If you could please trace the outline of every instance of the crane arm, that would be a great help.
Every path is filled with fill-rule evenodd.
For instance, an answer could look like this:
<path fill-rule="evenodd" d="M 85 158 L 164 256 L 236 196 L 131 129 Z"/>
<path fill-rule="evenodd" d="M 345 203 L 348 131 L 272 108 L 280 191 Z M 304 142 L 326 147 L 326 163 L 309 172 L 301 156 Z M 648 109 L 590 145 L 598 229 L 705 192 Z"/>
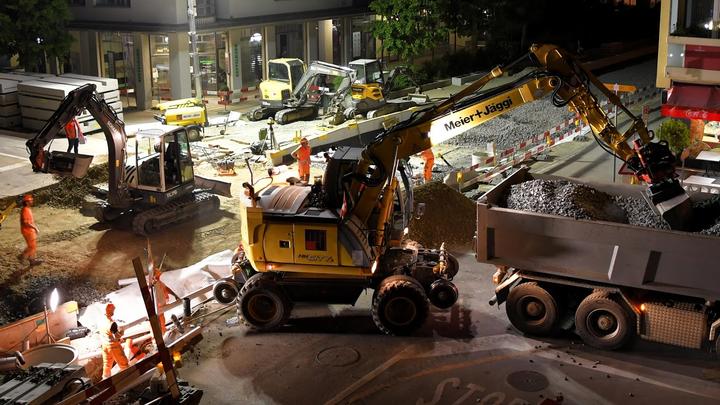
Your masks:
<path fill-rule="evenodd" d="M 383 195 L 394 190 L 393 174 L 399 161 L 525 104 L 551 94 L 555 107 L 567 107 L 579 114 L 592 130 L 599 144 L 607 151 L 621 158 L 640 180 L 649 184 L 649 199 L 674 229 L 686 229 L 690 212 L 688 196 L 678 182 L 674 167 L 675 159 L 665 142 L 653 143 L 651 134 L 643 122 L 620 103 L 619 98 L 604 87 L 601 82 L 568 53 L 553 45 L 533 45 L 525 56 L 503 67 L 497 67 L 458 93 L 434 107 L 414 113 L 409 119 L 381 133 L 365 149 L 354 171 L 347 179 L 346 198 L 349 202 L 349 212 L 357 217 L 377 234 L 375 246 L 376 252 L 383 249 L 383 234 L 389 210 L 383 208 Z M 590 90 L 590 85 L 598 87 L 612 103 L 617 105 L 633 120 L 630 128 L 622 133 L 614 126 Z M 519 71 L 526 72 L 518 79 L 485 91 L 481 91 L 487 84 L 507 73 L 511 75 Z"/>
<path fill-rule="evenodd" d="M 75 155 L 58 152 L 49 152 L 45 148 L 70 121 L 84 110 L 88 111 L 99 124 L 106 138 L 108 150 L 109 189 L 108 201 L 111 205 L 120 207 L 128 204 L 129 196 L 125 176 L 126 150 L 127 137 L 124 127 L 124 123 L 110 106 L 103 100 L 97 97 L 95 84 L 87 84 L 71 91 L 64 99 L 61 104 L 37 135 L 27 141 L 26 146 L 29 153 L 33 171 L 58 174 L 68 174 L 67 170 L 58 171 L 53 164 L 53 159 L 62 159 L 74 163 Z"/>

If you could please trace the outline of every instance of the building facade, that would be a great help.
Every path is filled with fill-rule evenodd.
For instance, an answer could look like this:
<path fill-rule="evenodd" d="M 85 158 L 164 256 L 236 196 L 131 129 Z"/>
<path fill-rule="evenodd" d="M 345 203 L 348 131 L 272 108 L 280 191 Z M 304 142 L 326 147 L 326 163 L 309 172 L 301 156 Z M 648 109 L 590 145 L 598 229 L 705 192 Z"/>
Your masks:
<path fill-rule="evenodd" d="M 690 120 L 692 134 L 694 139 L 701 139 L 706 131 L 705 125 L 708 121 L 715 122 L 720 121 L 720 91 L 717 86 L 720 85 L 720 0 L 670 0 L 661 2 L 661 14 L 656 86 L 663 89 L 663 104 L 660 110 L 664 116 Z"/>
<path fill-rule="evenodd" d="M 197 0 L 196 26 L 201 87 L 204 94 L 215 94 L 220 90 L 232 90 L 234 99 L 241 97 L 243 92 L 254 89 L 267 74 L 267 61 L 274 58 L 295 57 L 307 62 L 319 60 L 340 64 L 359 58 L 376 58 L 379 48 L 370 30 L 374 16 L 368 12 L 369 0 Z M 75 39 L 65 71 L 117 78 L 122 89 L 123 99 L 126 108 L 148 109 L 156 101 L 194 96 L 193 64 L 190 40 L 187 0 L 71 0 L 73 18 L 71 32 Z"/>

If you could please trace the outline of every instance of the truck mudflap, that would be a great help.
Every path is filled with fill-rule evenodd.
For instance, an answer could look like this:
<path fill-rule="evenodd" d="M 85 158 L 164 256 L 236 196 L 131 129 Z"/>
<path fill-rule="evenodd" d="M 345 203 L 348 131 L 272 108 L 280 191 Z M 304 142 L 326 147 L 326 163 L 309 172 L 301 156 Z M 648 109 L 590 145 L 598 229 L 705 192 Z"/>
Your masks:
<path fill-rule="evenodd" d="M 490 305 L 499 305 L 505 302 L 510 291 L 510 287 L 517 283 L 522 278 L 518 272 L 515 272 L 508 276 L 495 288 L 495 295 L 489 302 Z"/>
<path fill-rule="evenodd" d="M 224 181 L 211 179 L 196 175 L 195 176 L 195 183 L 196 187 L 221 196 L 232 198 L 231 189 L 230 190 L 231 184 Z"/>

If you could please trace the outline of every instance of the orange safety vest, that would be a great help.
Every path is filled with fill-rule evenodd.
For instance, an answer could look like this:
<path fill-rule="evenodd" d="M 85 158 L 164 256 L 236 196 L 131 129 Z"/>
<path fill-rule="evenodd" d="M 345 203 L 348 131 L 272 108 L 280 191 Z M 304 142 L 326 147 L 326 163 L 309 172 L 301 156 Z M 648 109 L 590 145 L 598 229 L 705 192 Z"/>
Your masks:
<path fill-rule="evenodd" d="M 301 146 L 295 150 L 297 158 L 299 164 L 305 164 L 309 165 L 310 163 L 311 149 L 308 144 L 308 146 Z"/>
<path fill-rule="evenodd" d="M 64 128 L 65 128 L 66 135 L 68 139 L 74 139 L 78 138 L 81 132 L 81 130 L 78 121 L 74 118 L 66 124 Z"/>
<path fill-rule="evenodd" d="M 33 215 L 29 206 L 24 206 L 21 211 L 20 221 L 21 231 L 23 234 L 30 233 L 35 233 L 35 229 L 32 227 L 35 225 Z"/>

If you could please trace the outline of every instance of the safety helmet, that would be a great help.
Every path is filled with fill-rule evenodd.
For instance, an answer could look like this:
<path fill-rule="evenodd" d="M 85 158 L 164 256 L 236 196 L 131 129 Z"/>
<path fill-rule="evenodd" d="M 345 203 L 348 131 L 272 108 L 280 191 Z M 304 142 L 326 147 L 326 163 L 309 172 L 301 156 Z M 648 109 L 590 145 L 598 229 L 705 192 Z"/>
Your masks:
<path fill-rule="evenodd" d="M 114 304 L 110 302 L 111 303 L 106 304 L 105 308 L 105 312 L 107 316 L 113 315 L 115 310 L 115 306 Z"/>
<path fill-rule="evenodd" d="M 22 201 L 25 203 L 32 203 L 33 201 L 33 196 L 30 194 L 25 194 L 23 197 Z"/>

